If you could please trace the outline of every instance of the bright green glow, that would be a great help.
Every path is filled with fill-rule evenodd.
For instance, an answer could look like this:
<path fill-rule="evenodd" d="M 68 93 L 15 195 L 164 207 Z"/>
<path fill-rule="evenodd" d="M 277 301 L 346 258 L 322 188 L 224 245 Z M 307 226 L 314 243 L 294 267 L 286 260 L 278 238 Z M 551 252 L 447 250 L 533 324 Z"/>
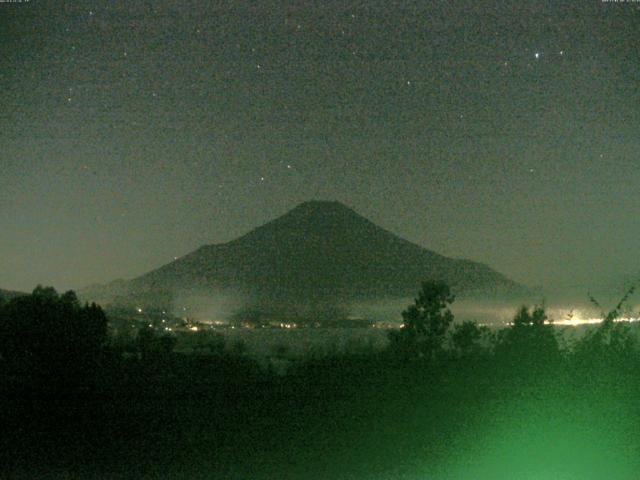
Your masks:
<path fill-rule="evenodd" d="M 636 479 L 640 470 L 638 440 L 637 410 L 634 415 L 630 410 L 632 404 L 628 396 L 598 388 L 598 394 L 607 398 L 583 392 L 581 397 L 569 390 L 559 392 L 557 385 L 552 387 L 524 389 L 509 399 L 494 401 L 473 424 L 462 433 L 463 439 L 439 474 L 431 475 L 426 478 L 489 480 L 574 480 Z"/>

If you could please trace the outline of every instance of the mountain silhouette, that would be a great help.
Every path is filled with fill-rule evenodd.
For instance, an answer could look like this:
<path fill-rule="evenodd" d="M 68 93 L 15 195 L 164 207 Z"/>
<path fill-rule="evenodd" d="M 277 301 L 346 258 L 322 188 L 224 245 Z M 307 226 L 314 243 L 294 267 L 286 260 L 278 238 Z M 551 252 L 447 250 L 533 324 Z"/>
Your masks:
<path fill-rule="evenodd" d="M 84 297 L 101 301 L 131 301 L 166 304 L 180 292 L 195 291 L 213 292 L 234 291 L 260 305 L 294 305 L 414 296 L 425 279 L 445 280 L 457 293 L 516 294 L 524 292 L 524 288 L 483 264 L 467 260 L 447 258 L 403 239 L 376 225 L 339 202 L 310 201 L 301 204 L 282 216 L 271 221 L 228 243 L 206 245 L 170 263 L 130 281 L 118 281 L 102 287 L 94 287 L 82 292 Z"/>

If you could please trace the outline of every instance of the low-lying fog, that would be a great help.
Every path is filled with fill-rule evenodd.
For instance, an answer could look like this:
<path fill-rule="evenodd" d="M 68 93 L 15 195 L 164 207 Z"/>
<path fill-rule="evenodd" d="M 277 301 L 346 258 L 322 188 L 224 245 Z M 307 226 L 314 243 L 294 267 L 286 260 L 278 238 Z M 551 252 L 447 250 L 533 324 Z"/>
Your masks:
<path fill-rule="evenodd" d="M 544 306 L 550 320 L 558 325 L 572 325 L 596 323 L 602 318 L 602 313 L 613 309 L 627 292 L 624 288 L 588 292 L 582 289 L 567 289 L 563 291 L 541 291 L 527 299 L 509 300 L 487 300 L 475 298 L 456 298 L 451 307 L 457 321 L 471 320 L 483 324 L 496 327 L 507 324 L 514 316 L 518 308 L 523 305 L 532 306 Z M 187 316 L 201 323 L 227 323 L 238 313 L 253 303 L 251 299 L 239 293 L 230 293 L 226 292 L 217 294 L 191 293 L 179 296 L 175 302 L 173 312 L 177 317 Z M 415 299 L 408 297 L 396 299 L 352 303 L 340 306 L 348 317 L 354 320 L 360 319 L 391 324 L 401 324 L 403 312 Z M 634 319 L 640 315 L 640 301 L 632 294 L 625 303 L 621 313 L 625 319 Z M 592 302 L 590 297 L 598 301 L 599 307 Z"/>
<path fill-rule="evenodd" d="M 367 320 L 380 328 L 301 328 L 269 329 L 225 328 L 215 329 L 225 335 L 228 348 L 241 342 L 248 352 L 259 357 L 272 357 L 276 355 L 289 358 L 309 354 L 327 354 L 339 352 L 378 349 L 388 344 L 388 329 L 400 327 L 402 319 L 401 312 L 413 302 L 413 298 L 382 301 L 354 303 L 347 306 L 348 318 L 354 321 Z M 513 318 L 518 308 L 524 305 L 543 305 L 551 322 L 557 326 L 565 345 L 580 336 L 588 327 L 601 321 L 603 312 L 614 309 L 626 292 L 621 289 L 617 291 L 585 292 L 556 292 L 540 293 L 526 301 L 507 301 L 468 299 L 456 299 L 451 306 L 456 322 L 471 320 L 496 329 L 505 327 Z M 186 316 L 200 323 L 223 326 L 229 322 L 233 315 L 246 306 L 247 298 L 237 294 L 201 295 L 188 294 L 178 299 L 174 311 L 177 316 Z M 632 294 L 622 310 L 622 319 L 635 322 L 639 316 L 640 306 Z M 602 307 L 597 307 L 589 298 L 590 293 Z"/>

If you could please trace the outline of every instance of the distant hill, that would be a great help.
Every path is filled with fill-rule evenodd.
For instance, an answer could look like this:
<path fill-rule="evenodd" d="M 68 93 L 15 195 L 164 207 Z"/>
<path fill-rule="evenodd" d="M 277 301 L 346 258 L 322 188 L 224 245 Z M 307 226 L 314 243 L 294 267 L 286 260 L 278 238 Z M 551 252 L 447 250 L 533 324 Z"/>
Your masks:
<path fill-rule="evenodd" d="M 403 239 L 374 224 L 339 202 L 312 201 L 303 203 L 284 215 L 228 243 L 203 246 L 190 254 L 130 281 L 117 281 L 105 286 L 95 286 L 81 291 L 82 298 L 104 302 L 170 305 L 177 295 L 187 292 L 232 292 L 246 299 L 253 305 L 267 307 L 336 304 L 346 302 L 414 296 L 425 279 L 440 279 L 451 285 L 454 291 L 466 295 L 517 295 L 525 293 L 526 289 L 485 265 L 471 261 L 445 257 Z"/>

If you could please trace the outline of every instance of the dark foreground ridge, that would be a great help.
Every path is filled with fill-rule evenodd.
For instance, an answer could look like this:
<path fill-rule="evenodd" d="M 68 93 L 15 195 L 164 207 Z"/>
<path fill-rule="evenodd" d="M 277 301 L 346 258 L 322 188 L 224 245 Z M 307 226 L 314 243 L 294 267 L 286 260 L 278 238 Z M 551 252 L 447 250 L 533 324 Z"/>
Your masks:
<path fill-rule="evenodd" d="M 159 303 L 168 304 L 180 293 L 194 291 L 209 293 L 218 292 L 232 292 L 263 308 L 291 308 L 295 305 L 320 305 L 361 300 L 411 297 L 416 286 L 426 279 L 442 280 L 449 284 L 457 294 L 518 295 L 525 293 L 524 288 L 485 265 L 473 261 L 448 258 L 405 240 L 376 225 L 339 202 L 325 201 L 310 201 L 301 204 L 284 215 L 271 221 L 228 243 L 204 246 L 187 255 L 131 281 L 90 288 L 80 293 L 83 298 L 104 303 L 133 303 L 158 307 Z"/>
<path fill-rule="evenodd" d="M 173 337 L 143 325 L 134 335 L 115 334 L 100 307 L 80 304 L 72 291 L 59 296 L 53 289 L 38 287 L 31 296 L 16 298 L 0 308 L 0 479 L 107 479 L 348 480 L 489 480 L 538 479 L 637 480 L 640 467 L 640 354 L 635 325 L 621 320 L 618 306 L 574 343 L 560 342 L 559 332 L 547 319 L 543 307 L 519 309 L 510 325 L 496 332 L 469 322 L 456 325 L 448 306 L 453 301 L 446 285 L 426 283 L 415 302 L 403 312 L 403 329 L 389 331 L 390 343 L 380 350 L 363 343 L 343 350 L 309 351 L 302 357 L 291 356 L 284 345 L 272 353 L 273 363 L 260 363 L 219 334 L 205 330 Z M 209 348 L 187 353 L 175 350 L 196 336 L 207 342 Z M 272 367 L 285 363 L 289 366 L 283 373 Z"/>

